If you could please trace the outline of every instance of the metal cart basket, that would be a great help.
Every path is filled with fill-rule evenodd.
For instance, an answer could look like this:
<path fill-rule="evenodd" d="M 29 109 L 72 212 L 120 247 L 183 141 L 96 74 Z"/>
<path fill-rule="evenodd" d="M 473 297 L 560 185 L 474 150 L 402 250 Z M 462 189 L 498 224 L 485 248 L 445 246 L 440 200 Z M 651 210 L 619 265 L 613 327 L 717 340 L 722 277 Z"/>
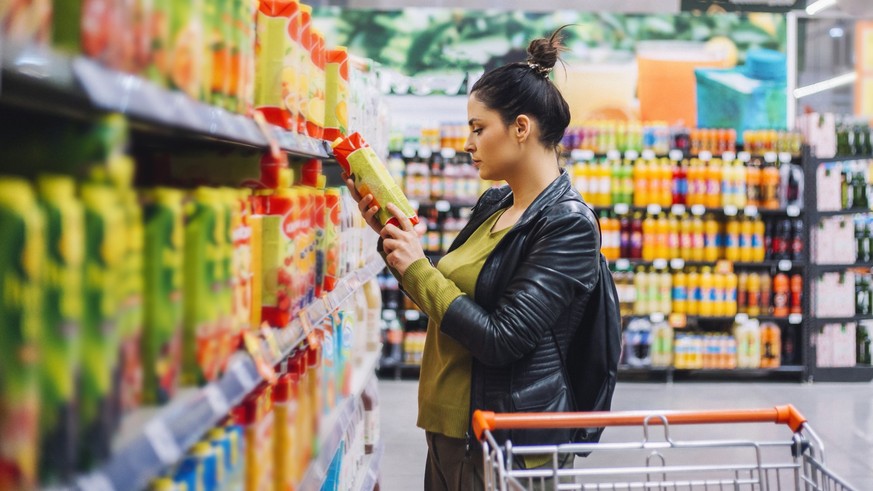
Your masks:
<path fill-rule="evenodd" d="M 476 411 L 473 417 L 474 430 L 483 447 L 485 489 L 502 491 L 533 490 L 755 490 L 852 491 L 852 487 L 825 466 L 823 443 L 799 411 L 790 405 L 771 408 L 710 411 L 675 411 L 496 414 L 492 412 Z M 511 441 L 499 444 L 491 433 L 496 430 L 523 430 L 565 428 L 620 427 L 641 427 L 643 439 L 619 443 L 593 443 L 514 447 Z M 773 423 L 789 426 L 784 440 L 760 441 L 742 439 L 740 423 Z M 518 464 L 522 458 L 533 455 L 551 457 L 551 464 L 529 470 Z M 560 464 L 573 454 L 588 454 L 587 458 L 579 460 L 580 468 L 563 468 Z M 700 439 L 712 427 L 718 428 L 726 439 Z M 675 439 L 671 436 L 671 426 L 695 425 L 691 428 L 674 428 L 674 432 L 684 432 L 691 438 Z"/>

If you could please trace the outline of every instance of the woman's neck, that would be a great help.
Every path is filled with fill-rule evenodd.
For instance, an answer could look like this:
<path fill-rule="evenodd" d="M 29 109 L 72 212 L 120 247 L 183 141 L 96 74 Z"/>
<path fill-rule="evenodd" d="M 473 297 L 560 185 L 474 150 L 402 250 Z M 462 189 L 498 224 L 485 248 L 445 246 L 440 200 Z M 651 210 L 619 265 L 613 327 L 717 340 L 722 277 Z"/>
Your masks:
<path fill-rule="evenodd" d="M 514 197 L 512 208 L 522 211 L 528 208 L 533 202 L 560 174 L 557 156 L 554 152 L 548 152 L 526 161 L 522 169 L 515 175 L 507 178 L 506 180 L 512 191 Z"/>

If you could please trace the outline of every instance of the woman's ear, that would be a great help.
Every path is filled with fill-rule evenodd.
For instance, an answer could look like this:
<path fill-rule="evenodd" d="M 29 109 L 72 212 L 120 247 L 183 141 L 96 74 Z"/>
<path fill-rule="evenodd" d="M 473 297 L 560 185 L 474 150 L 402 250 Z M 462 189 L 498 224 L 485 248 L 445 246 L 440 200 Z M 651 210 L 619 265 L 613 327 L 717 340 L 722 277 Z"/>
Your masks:
<path fill-rule="evenodd" d="M 518 143 L 525 143 L 529 136 L 532 130 L 531 126 L 532 122 L 530 118 L 526 115 L 522 114 L 516 117 L 515 124 L 515 135 L 512 135 L 517 138 Z"/>

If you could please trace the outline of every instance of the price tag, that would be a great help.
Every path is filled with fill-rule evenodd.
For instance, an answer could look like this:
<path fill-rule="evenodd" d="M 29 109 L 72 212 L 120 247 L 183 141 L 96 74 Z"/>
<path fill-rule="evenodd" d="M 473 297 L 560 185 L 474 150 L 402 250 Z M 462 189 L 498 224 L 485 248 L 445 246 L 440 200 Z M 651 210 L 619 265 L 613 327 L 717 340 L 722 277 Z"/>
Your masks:
<path fill-rule="evenodd" d="M 84 491 L 116 491 L 110 479 L 103 472 L 96 472 L 81 477 L 76 481 L 77 489 Z"/>
<path fill-rule="evenodd" d="M 144 429 L 144 434 L 150 445 L 162 464 L 169 465 L 178 461 L 182 455 L 182 451 L 165 422 L 160 419 L 155 419 L 146 425 Z"/>
<path fill-rule="evenodd" d="M 611 150 L 607 152 L 607 159 L 612 160 L 620 160 L 621 158 L 621 153 L 617 150 Z"/>
<path fill-rule="evenodd" d="M 446 212 L 450 211 L 451 207 L 451 205 L 449 201 L 443 200 L 437 200 L 439 201 L 435 202 L 435 207 L 437 211 L 442 212 Z"/>
<path fill-rule="evenodd" d="M 220 415 L 226 415 L 229 411 L 229 404 L 225 396 L 217 385 L 209 384 L 204 389 L 204 395 L 211 409 L 213 414 Z"/>
<path fill-rule="evenodd" d="M 796 205 L 789 205 L 786 209 L 787 216 L 792 217 L 798 217 L 800 214 L 800 207 Z"/>
<path fill-rule="evenodd" d="M 401 154 L 404 158 L 409 159 L 415 158 L 417 153 L 415 147 L 414 147 L 410 145 L 404 145 L 401 151 Z"/>
<path fill-rule="evenodd" d="M 653 261 L 653 268 L 659 270 L 661 270 L 666 269 L 668 264 L 667 260 L 662 258 L 658 258 Z"/>
<path fill-rule="evenodd" d="M 755 206 L 749 205 L 744 208 L 744 215 L 748 217 L 756 217 L 758 214 L 758 208 Z"/>
<path fill-rule="evenodd" d="M 580 156 L 583 161 L 590 161 L 594 159 L 595 157 L 595 153 L 591 150 L 581 150 Z"/>
<path fill-rule="evenodd" d="M 308 315 L 308 313 L 304 310 L 299 313 L 299 318 L 304 331 L 304 334 L 308 336 L 312 332 L 313 328 L 311 320 Z"/>
<path fill-rule="evenodd" d="M 274 329 L 270 328 L 265 322 L 261 330 L 261 334 L 265 341 L 269 350 L 271 358 L 276 362 L 281 361 L 282 353 L 274 333 Z"/>
<path fill-rule="evenodd" d="M 583 157 L 584 151 L 580 149 L 574 149 L 570 152 L 570 156 L 573 161 L 579 162 L 585 160 Z"/>
<path fill-rule="evenodd" d="M 735 323 L 742 324 L 746 323 L 749 319 L 748 315 L 744 313 L 740 313 L 735 315 Z"/>
<path fill-rule="evenodd" d="M 710 161 L 712 158 L 712 153 L 708 151 L 702 151 L 698 153 L 698 158 L 703 161 Z"/>
<path fill-rule="evenodd" d="M 265 138 L 268 144 L 269 149 L 272 156 L 277 159 L 281 157 L 281 151 L 280 146 L 276 138 L 276 134 L 275 133 L 267 122 L 263 114 L 259 111 L 254 111 L 254 115 L 253 118 L 258 127 Z"/>
<path fill-rule="evenodd" d="M 416 310 L 406 310 L 405 312 L 405 316 L 406 320 L 415 322 L 419 320 L 420 318 L 420 312 Z"/>
<path fill-rule="evenodd" d="M 651 204 L 647 206 L 647 213 L 654 215 L 659 214 L 663 211 L 662 210 L 661 206 L 656 204 Z"/>
<path fill-rule="evenodd" d="M 670 160 L 675 161 L 680 161 L 683 159 L 684 155 L 682 151 L 677 149 L 672 149 L 674 150 L 670 150 L 668 155 Z"/>
<path fill-rule="evenodd" d="M 726 162 L 731 162 L 735 160 L 736 160 L 736 153 L 734 152 L 724 152 L 722 155 L 722 160 Z"/>
<path fill-rule="evenodd" d="M 778 262 L 777 266 L 779 270 L 783 272 L 787 272 L 791 270 L 793 265 L 791 261 L 789 260 L 785 260 L 783 259 Z"/>
<path fill-rule="evenodd" d="M 674 258 L 670 260 L 670 265 L 671 269 L 677 270 L 681 270 L 685 267 L 685 263 L 684 259 L 680 258 Z"/>
<path fill-rule="evenodd" d="M 658 312 L 650 314 L 650 321 L 653 323 L 659 323 L 664 321 L 665 317 L 663 313 Z"/>
<path fill-rule="evenodd" d="M 654 151 L 647 149 L 642 152 L 642 158 L 645 160 L 653 160 L 657 157 Z M 627 151 L 626 153 L 626 159 L 627 157 Z"/>
<path fill-rule="evenodd" d="M 423 158 L 424 159 L 429 159 L 433 154 L 432 150 L 428 147 L 423 147 L 419 149 L 418 153 L 419 157 Z"/>
<path fill-rule="evenodd" d="M 764 158 L 765 162 L 770 163 L 775 163 L 777 160 L 777 156 L 776 152 L 767 152 L 764 154 Z"/>
<path fill-rule="evenodd" d="M 335 326 L 340 324 L 341 320 L 339 315 L 338 308 L 335 308 L 331 305 L 330 298 L 327 294 L 323 294 L 322 297 L 323 301 L 332 321 Z"/>
<path fill-rule="evenodd" d="M 634 150 L 626 150 L 624 154 L 624 158 L 627 160 L 635 160 L 639 158 L 639 152 L 638 152 Z"/>
<path fill-rule="evenodd" d="M 671 213 L 675 215 L 683 215 L 686 213 L 686 209 L 685 205 L 680 204 L 676 204 L 671 206 Z"/>
<path fill-rule="evenodd" d="M 625 215 L 629 213 L 629 208 L 628 204 L 624 203 L 616 203 L 613 208 L 614 212 L 618 215 Z"/>
<path fill-rule="evenodd" d="M 778 154 L 779 162 L 782 163 L 790 163 L 792 160 L 792 154 L 788 152 L 781 152 Z"/>
<path fill-rule="evenodd" d="M 744 151 L 738 153 L 738 159 L 743 162 L 747 163 L 751 160 L 751 156 L 750 152 Z"/>
<path fill-rule="evenodd" d="M 630 269 L 630 261 L 627 259 L 621 258 L 623 259 L 620 259 L 616 260 L 615 265 L 616 269 L 621 270 L 626 270 Z"/>
<path fill-rule="evenodd" d="M 719 274 L 729 274 L 733 272 L 733 262 L 726 260 L 720 260 L 716 262 L 715 268 L 715 272 Z"/>
<path fill-rule="evenodd" d="M 669 317 L 669 322 L 672 328 L 685 328 L 687 325 L 687 318 L 686 314 L 672 313 Z"/>
<path fill-rule="evenodd" d="M 454 158 L 457 154 L 455 149 L 451 148 L 442 148 L 440 153 L 443 158 L 448 159 Z"/>
<path fill-rule="evenodd" d="M 247 350 L 254 361 L 260 375 L 271 384 L 275 383 L 276 377 L 275 371 L 273 365 L 267 362 L 261 350 L 259 339 L 249 331 L 243 334 L 244 342 Z"/>
<path fill-rule="evenodd" d="M 725 206 L 723 210 L 725 215 L 728 216 L 732 217 L 737 215 L 738 211 L 737 207 L 732 205 L 727 205 L 729 206 Z"/>
<path fill-rule="evenodd" d="M 796 313 L 794 314 L 790 314 L 788 319 L 790 324 L 797 325 L 797 324 L 801 324 L 803 318 L 802 314 L 798 314 Z"/>
<path fill-rule="evenodd" d="M 704 206 L 702 205 L 694 205 L 691 207 L 691 211 L 692 215 L 696 216 L 700 216 L 704 215 L 706 210 Z"/>
<path fill-rule="evenodd" d="M 244 363 L 234 363 L 230 370 L 235 376 L 245 392 L 248 392 L 254 389 L 258 382 L 251 375 L 245 368 Z"/>

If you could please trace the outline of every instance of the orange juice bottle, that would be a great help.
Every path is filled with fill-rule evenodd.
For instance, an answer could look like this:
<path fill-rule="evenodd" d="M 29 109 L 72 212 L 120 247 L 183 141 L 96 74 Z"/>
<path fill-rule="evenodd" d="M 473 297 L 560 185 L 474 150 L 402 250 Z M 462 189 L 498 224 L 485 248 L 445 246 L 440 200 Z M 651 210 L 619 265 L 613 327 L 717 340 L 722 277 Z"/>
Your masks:
<path fill-rule="evenodd" d="M 761 206 L 768 209 L 775 209 L 779 207 L 779 201 L 778 190 L 780 178 L 778 169 L 773 165 L 768 165 L 763 169 L 761 178 L 763 195 Z"/>
<path fill-rule="evenodd" d="M 746 186 L 747 206 L 761 206 L 761 183 L 762 175 L 760 167 L 755 165 L 746 166 Z"/>
<path fill-rule="evenodd" d="M 775 323 L 768 322 L 761 325 L 761 368 L 776 368 L 780 366 L 781 362 L 781 332 L 779 327 Z"/>
<path fill-rule="evenodd" d="M 751 262 L 753 259 L 753 247 L 752 240 L 754 232 L 754 225 L 751 219 L 745 218 L 740 223 L 740 238 L 739 242 L 740 248 L 740 261 L 747 262 Z"/>
<path fill-rule="evenodd" d="M 705 188 L 705 181 L 702 181 L 700 173 L 701 169 L 699 159 L 691 159 L 688 166 L 687 173 L 687 204 L 690 206 L 703 204 L 702 199 L 703 192 L 701 189 L 701 183 Z"/>
<path fill-rule="evenodd" d="M 715 299 L 713 311 L 713 315 L 719 317 L 726 316 L 728 311 L 726 289 L 727 283 L 725 274 L 717 273 L 713 275 L 714 285 L 714 293 Z"/>
<path fill-rule="evenodd" d="M 760 272 L 761 288 L 760 302 L 761 308 L 761 315 L 772 315 L 772 293 L 773 288 L 772 279 L 768 272 Z"/>
<path fill-rule="evenodd" d="M 748 313 L 748 288 L 749 274 L 744 271 L 738 275 L 737 288 L 737 309 L 739 313 Z"/>
<path fill-rule="evenodd" d="M 730 261 L 735 262 L 740 260 L 740 222 L 734 219 L 729 219 L 726 224 L 725 243 L 725 258 Z"/>
<path fill-rule="evenodd" d="M 777 317 L 787 317 L 789 313 L 789 300 L 790 296 L 789 285 L 789 280 L 787 275 L 783 273 L 778 273 L 773 279 L 773 315 Z"/>
<path fill-rule="evenodd" d="M 673 193 L 673 184 L 672 180 L 673 176 L 673 170 L 670 161 L 666 158 L 661 158 L 659 169 L 660 171 L 660 205 L 665 208 L 672 205 Z"/>
<path fill-rule="evenodd" d="M 656 220 L 656 224 L 655 228 L 656 232 L 655 249 L 655 258 L 668 259 L 670 251 L 669 244 L 669 223 L 667 219 L 663 214 L 659 214 Z"/>
<path fill-rule="evenodd" d="M 672 281 L 673 285 L 672 290 L 672 313 L 684 314 L 687 313 L 688 300 L 688 276 L 681 270 L 674 273 Z"/>
<path fill-rule="evenodd" d="M 656 235 L 657 231 L 657 220 L 650 215 L 643 220 L 643 236 L 642 259 L 646 261 L 651 261 L 656 258 L 657 246 L 657 239 Z"/>
<path fill-rule="evenodd" d="M 686 310 L 688 315 L 693 316 L 699 315 L 702 295 L 700 279 L 700 274 L 695 269 L 691 269 L 687 276 L 687 285 L 688 297 Z"/>
<path fill-rule="evenodd" d="M 755 262 L 763 262 L 766 256 L 765 243 L 765 223 L 759 218 L 754 220 L 753 224 L 752 247 L 752 256 L 751 260 Z"/>
<path fill-rule="evenodd" d="M 706 192 L 704 202 L 705 206 L 711 208 L 718 208 L 721 204 L 721 189 L 722 173 L 721 160 L 715 159 L 710 161 L 705 171 L 706 179 Z"/>
<path fill-rule="evenodd" d="M 645 206 L 651 203 L 651 199 L 653 192 L 653 184 L 651 180 L 651 174 L 649 164 L 645 161 L 640 159 L 636 161 L 634 169 L 635 192 L 634 197 L 634 205 L 641 207 Z"/>
<path fill-rule="evenodd" d="M 748 274 L 747 295 L 747 314 L 751 317 L 756 317 L 761 315 L 761 307 L 760 303 L 761 289 L 761 282 L 759 274 Z"/>
<path fill-rule="evenodd" d="M 713 262 L 718 261 L 719 251 L 718 237 L 719 233 L 719 224 L 712 215 L 706 215 L 704 223 L 704 261 Z"/>
<path fill-rule="evenodd" d="M 685 215 L 679 222 L 680 256 L 684 261 L 690 261 L 693 255 L 692 253 L 693 247 L 692 220 L 689 215 Z"/>
<path fill-rule="evenodd" d="M 702 317 L 712 317 L 714 314 L 716 296 L 714 279 L 710 268 L 704 267 L 701 272 L 700 277 L 700 287 L 701 295 L 698 310 L 698 314 Z"/>
<path fill-rule="evenodd" d="M 738 306 L 738 278 L 736 274 L 732 272 L 725 275 L 725 309 L 724 316 L 734 316 L 737 314 Z"/>
<path fill-rule="evenodd" d="M 705 256 L 705 227 L 701 217 L 695 216 L 692 220 L 692 238 L 691 261 L 703 261 Z"/>
<path fill-rule="evenodd" d="M 671 214 L 668 220 L 668 258 L 678 258 L 682 257 L 680 247 L 680 226 L 679 221 L 676 216 Z"/>

